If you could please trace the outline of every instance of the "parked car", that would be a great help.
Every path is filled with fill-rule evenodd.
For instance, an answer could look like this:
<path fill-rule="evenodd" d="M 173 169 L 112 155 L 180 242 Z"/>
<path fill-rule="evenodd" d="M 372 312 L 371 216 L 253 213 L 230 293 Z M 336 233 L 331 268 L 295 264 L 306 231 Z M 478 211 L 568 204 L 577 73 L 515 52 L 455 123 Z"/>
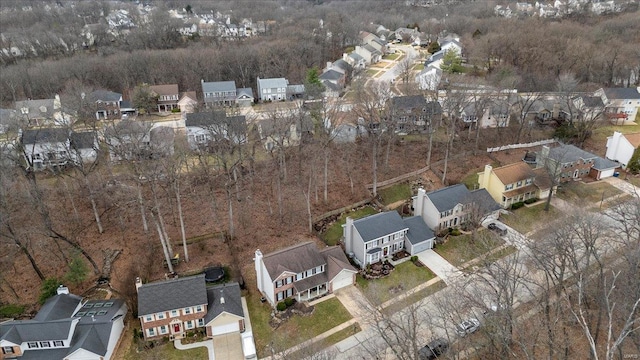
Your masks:
<path fill-rule="evenodd" d="M 470 319 L 463 321 L 460 323 L 456 325 L 455 330 L 458 335 L 462 337 L 463 337 L 476 331 L 477 331 L 480 326 L 480 323 L 478 319 L 474 318 L 470 318 Z"/>
<path fill-rule="evenodd" d="M 501 223 L 497 222 L 492 222 L 487 225 L 487 227 L 488 229 L 494 231 L 500 235 L 502 236 L 507 235 L 507 229 L 505 225 Z"/>
<path fill-rule="evenodd" d="M 430 342 L 418 351 L 418 355 L 420 360 L 432 360 L 436 359 L 442 355 L 449 348 L 449 344 L 446 339 L 440 338 L 436 338 Z"/>

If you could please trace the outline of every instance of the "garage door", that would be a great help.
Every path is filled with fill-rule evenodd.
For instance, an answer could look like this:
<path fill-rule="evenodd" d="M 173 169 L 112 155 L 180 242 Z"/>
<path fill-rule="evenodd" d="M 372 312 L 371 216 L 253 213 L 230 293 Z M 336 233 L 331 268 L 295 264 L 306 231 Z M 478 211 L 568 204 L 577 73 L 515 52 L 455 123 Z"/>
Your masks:
<path fill-rule="evenodd" d="M 410 255 L 414 255 L 425 250 L 433 248 L 432 243 L 433 240 L 429 240 L 415 245 L 413 245 L 412 250 L 412 254 Z"/>
<path fill-rule="evenodd" d="M 212 328 L 212 334 L 215 335 L 220 335 L 233 332 L 238 332 L 240 331 L 239 326 L 239 322 L 236 321 L 236 322 L 229 324 L 218 326 Z"/>
<path fill-rule="evenodd" d="M 335 291 L 339 289 L 353 284 L 353 273 L 351 272 L 345 271 L 343 270 L 336 276 L 332 282 L 332 290 Z"/>

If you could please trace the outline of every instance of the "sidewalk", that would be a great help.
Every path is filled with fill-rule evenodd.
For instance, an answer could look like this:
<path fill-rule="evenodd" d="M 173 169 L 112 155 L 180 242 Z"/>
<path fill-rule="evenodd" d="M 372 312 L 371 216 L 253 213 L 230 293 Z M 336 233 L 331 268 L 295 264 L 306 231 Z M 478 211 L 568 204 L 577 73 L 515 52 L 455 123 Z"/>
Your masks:
<path fill-rule="evenodd" d="M 195 348 L 200 347 L 206 347 L 208 351 L 209 356 L 209 360 L 215 360 L 215 356 L 213 344 L 213 340 L 209 339 L 205 341 L 188 344 L 182 344 L 180 339 L 176 339 L 175 341 L 174 339 L 174 345 L 176 349 L 181 350 L 186 350 Z"/>

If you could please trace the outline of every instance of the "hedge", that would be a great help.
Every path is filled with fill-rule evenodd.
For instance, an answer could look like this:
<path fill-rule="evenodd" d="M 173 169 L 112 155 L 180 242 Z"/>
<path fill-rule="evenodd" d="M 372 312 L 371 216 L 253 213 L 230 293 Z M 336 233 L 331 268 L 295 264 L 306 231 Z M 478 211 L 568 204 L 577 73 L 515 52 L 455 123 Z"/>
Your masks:
<path fill-rule="evenodd" d="M 512 204 L 511 207 L 512 210 L 515 210 L 520 208 L 524 206 L 524 202 L 520 201 L 522 202 L 517 202 Z"/>

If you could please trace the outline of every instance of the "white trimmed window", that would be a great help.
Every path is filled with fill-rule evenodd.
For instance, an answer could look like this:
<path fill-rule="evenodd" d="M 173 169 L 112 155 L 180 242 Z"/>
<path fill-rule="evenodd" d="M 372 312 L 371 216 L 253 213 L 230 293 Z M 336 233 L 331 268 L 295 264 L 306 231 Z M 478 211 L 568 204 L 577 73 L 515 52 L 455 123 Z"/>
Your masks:
<path fill-rule="evenodd" d="M 29 349 L 35 348 L 39 348 L 39 346 L 37 342 L 28 342 L 27 345 Z"/>
<path fill-rule="evenodd" d="M 153 315 L 147 315 L 144 317 L 144 321 L 146 322 L 150 322 L 153 321 Z"/>
<path fill-rule="evenodd" d="M 147 335 L 151 337 L 156 335 L 156 333 L 155 328 L 150 328 L 148 329 L 147 330 Z"/>
<path fill-rule="evenodd" d="M 159 327 L 159 332 L 160 334 L 164 334 L 168 333 L 168 330 L 166 325 L 163 325 Z"/>
<path fill-rule="evenodd" d="M 187 321 L 185 324 L 186 329 L 192 329 L 194 327 L 193 322 L 194 321 L 189 320 L 191 321 Z"/>
<path fill-rule="evenodd" d="M 196 308 L 196 312 L 201 312 L 203 311 L 203 307 L 202 305 L 198 305 Z"/>
<path fill-rule="evenodd" d="M 54 347 L 63 347 L 64 345 L 63 341 L 54 341 L 53 344 Z"/>
<path fill-rule="evenodd" d="M 198 325 L 196 326 L 201 327 L 205 325 L 204 320 L 203 318 L 199 319 L 198 320 Z"/>
<path fill-rule="evenodd" d="M 177 317 L 179 315 L 179 311 L 177 310 L 171 310 L 170 313 L 170 317 Z"/>
<path fill-rule="evenodd" d="M 165 314 L 163 313 L 157 313 L 156 317 L 160 320 L 165 318 Z"/>
<path fill-rule="evenodd" d="M 184 308 L 184 310 L 183 310 L 185 315 L 191 314 L 191 308 Z"/>

